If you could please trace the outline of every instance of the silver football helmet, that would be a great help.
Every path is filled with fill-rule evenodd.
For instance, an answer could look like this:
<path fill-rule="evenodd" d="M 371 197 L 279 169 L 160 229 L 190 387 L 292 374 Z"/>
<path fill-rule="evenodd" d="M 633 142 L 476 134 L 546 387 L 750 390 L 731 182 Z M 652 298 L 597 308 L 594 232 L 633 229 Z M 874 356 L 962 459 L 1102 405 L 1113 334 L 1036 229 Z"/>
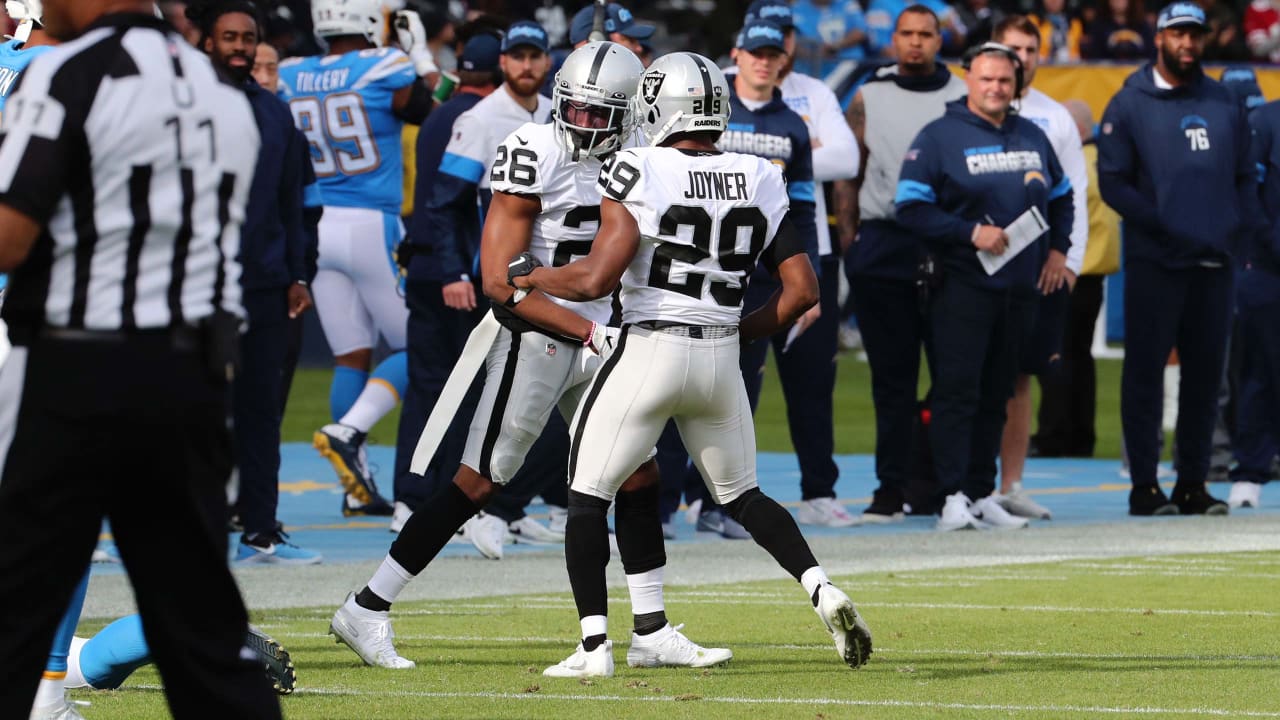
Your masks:
<path fill-rule="evenodd" d="M 42 15 L 43 11 L 42 0 L 6 0 L 5 5 L 6 12 L 17 25 L 13 38 L 23 43 L 27 41 L 34 26 L 42 23 Z"/>
<path fill-rule="evenodd" d="M 718 134 L 726 131 L 731 111 L 730 107 L 728 82 L 720 69 L 710 60 L 693 52 L 677 52 L 660 57 L 646 70 L 641 78 L 636 98 L 638 120 L 640 128 L 651 145 L 657 146 L 673 134 L 689 132 L 712 132 Z"/>
<path fill-rule="evenodd" d="M 644 71 L 643 64 L 630 50 L 614 42 L 598 41 L 586 44 L 569 55 L 555 76 L 553 87 L 552 117 L 557 129 L 556 137 L 565 149 L 573 154 L 575 160 L 581 155 L 600 157 L 617 151 L 634 129 L 634 106 L 632 101 L 640 76 Z"/>
<path fill-rule="evenodd" d="M 312 17 L 315 35 L 322 38 L 350 35 L 363 36 L 371 43 L 379 47 L 383 46 L 385 33 L 385 18 L 380 0 L 312 0 Z"/>

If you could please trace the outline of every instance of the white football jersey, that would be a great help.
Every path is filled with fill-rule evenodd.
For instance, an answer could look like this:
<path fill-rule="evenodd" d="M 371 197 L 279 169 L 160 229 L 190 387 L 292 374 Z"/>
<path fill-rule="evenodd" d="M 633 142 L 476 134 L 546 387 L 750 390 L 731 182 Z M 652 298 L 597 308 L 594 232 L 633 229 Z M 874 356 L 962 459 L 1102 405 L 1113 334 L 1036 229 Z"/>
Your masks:
<path fill-rule="evenodd" d="M 555 125 L 527 123 L 508 136 L 498 148 L 490 175 L 490 185 L 494 192 L 539 196 L 542 210 L 533 225 L 530 251 L 547 267 L 559 267 L 588 254 L 600 223 L 600 192 L 596 185 L 603 165 L 600 160 L 584 156 L 576 162 L 555 138 Z M 612 314 L 612 299 L 608 296 L 591 302 L 575 302 L 552 297 L 556 303 L 600 324 L 608 323 Z"/>
<path fill-rule="evenodd" d="M 640 225 L 641 241 L 637 254 L 623 276 L 621 298 L 624 322 L 663 321 L 694 325 L 735 325 L 739 322 L 746 282 L 765 249 L 771 244 L 790 205 L 781 167 L 760 157 L 736 153 L 700 152 L 661 147 L 623 149 L 606 162 L 600 176 L 600 192 L 624 205 Z"/>

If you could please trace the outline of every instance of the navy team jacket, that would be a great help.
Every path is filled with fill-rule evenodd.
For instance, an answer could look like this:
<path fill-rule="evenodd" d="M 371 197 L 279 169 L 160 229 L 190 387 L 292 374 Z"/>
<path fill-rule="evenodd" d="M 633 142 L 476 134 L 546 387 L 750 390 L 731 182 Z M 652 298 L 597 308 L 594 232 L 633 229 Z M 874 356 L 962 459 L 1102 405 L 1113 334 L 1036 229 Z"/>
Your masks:
<path fill-rule="evenodd" d="M 243 87 L 255 116 L 262 140 L 241 234 L 242 287 L 249 290 L 283 288 L 296 280 L 309 280 L 307 257 L 311 244 L 306 231 L 303 215 L 304 193 L 303 168 L 308 159 L 304 141 L 295 127 L 291 112 L 284 102 L 249 78 Z"/>
<path fill-rule="evenodd" d="M 948 103 L 944 116 L 926 125 L 915 139 L 904 160 L 895 199 L 897 220 L 904 228 L 924 238 L 950 277 L 963 277 L 968 283 L 989 289 L 1033 290 L 1050 248 L 1066 253 L 1070 246 L 1073 206 L 1071 186 L 1044 132 L 1031 121 L 1010 113 L 999 127 L 969 111 L 966 97 Z M 1034 205 L 1049 223 L 1049 231 L 990 277 L 979 262 L 971 237 L 978 224 L 1006 226 Z"/>
<path fill-rule="evenodd" d="M 1222 84 L 1201 74 L 1186 85 L 1168 90 L 1157 88 L 1153 80 L 1154 67 L 1149 64 L 1130 75 L 1106 108 L 1098 137 L 1098 167 L 1100 196 L 1125 220 L 1124 260 L 1153 262 L 1168 268 L 1192 267 L 1207 262 L 1225 264 L 1256 221 L 1256 176 L 1249 149 L 1250 131 L 1245 111 Z"/>
<path fill-rule="evenodd" d="M 409 263 L 408 273 L 409 279 L 431 281 L 445 284 L 458 281 L 462 276 L 475 272 L 480 239 L 480 219 L 476 209 L 476 185 L 467 183 L 456 177 L 437 173 L 443 155 L 453 133 L 453 126 L 458 117 L 484 98 L 472 92 L 459 92 L 429 115 L 421 127 L 416 144 L 416 183 L 414 193 L 414 210 L 409 226 L 408 236 L 416 250 Z"/>

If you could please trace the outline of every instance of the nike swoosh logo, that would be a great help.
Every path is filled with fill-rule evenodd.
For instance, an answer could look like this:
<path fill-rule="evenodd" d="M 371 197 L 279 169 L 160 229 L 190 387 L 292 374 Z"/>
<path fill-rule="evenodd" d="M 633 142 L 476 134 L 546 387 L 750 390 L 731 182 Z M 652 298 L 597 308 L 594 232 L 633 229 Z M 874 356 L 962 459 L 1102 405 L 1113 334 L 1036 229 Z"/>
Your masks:
<path fill-rule="evenodd" d="M 528 141 L 524 140 L 525 139 L 518 137 L 520 136 L 515 136 L 515 137 L 521 144 L 522 145 L 528 145 Z"/>

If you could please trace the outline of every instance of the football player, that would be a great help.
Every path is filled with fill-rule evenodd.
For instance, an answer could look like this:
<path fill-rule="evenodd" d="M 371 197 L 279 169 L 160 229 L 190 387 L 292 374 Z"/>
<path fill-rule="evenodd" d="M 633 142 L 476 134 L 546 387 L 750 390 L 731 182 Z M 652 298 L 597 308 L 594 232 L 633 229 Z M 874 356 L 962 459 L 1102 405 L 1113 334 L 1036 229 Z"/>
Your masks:
<path fill-rule="evenodd" d="M 280 93 L 289 103 L 296 123 L 307 139 L 325 208 L 319 227 L 319 258 L 313 293 L 320 320 L 337 363 L 329 399 L 334 422 L 314 434 L 314 445 L 334 466 L 347 493 L 342 508 L 344 515 L 363 514 L 390 515 L 393 507 L 379 495 L 364 459 L 363 439 L 375 422 L 394 408 L 406 382 L 405 335 L 407 311 L 399 292 L 399 272 L 392 254 L 405 233 L 400 218 L 403 169 L 401 135 L 404 123 L 420 124 L 431 108 L 431 91 L 422 76 L 435 71 L 423 34 L 421 48 L 416 46 L 412 11 L 397 15 L 397 33 L 406 28 L 400 43 L 411 48 L 411 54 L 382 46 L 386 25 L 379 0 L 316 0 L 311 4 L 316 35 L 328 43 L 328 55 L 285 60 L 279 67 Z M 370 374 L 372 355 L 379 334 L 393 352 Z"/>
<path fill-rule="evenodd" d="M 411 515 L 389 553 L 366 587 L 350 596 L 333 618 L 330 631 L 369 664 L 397 669 L 414 667 L 392 647 L 388 609 L 407 584 L 425 568 L 459 528 L 488 502 L 497 487 L 513 478 L 555 407 L 570 418 L 582 400 L 591 379 L 612 346 L 610 298 L 575 303 L 541 293 L 514 292 L 507 282 L 507 259 L 524 251 L 548 266 L 560 266 L 588 253 L 600 218 L 600 194 L 595 185 L 605 158 L 617 151 L 633 129 L 631 98 L 644 67 L 630 51 L 613 42 L 594 42 L 571 53 L 554 81 L 552 124 L 524 124 L 499 146 L 490 174 L 493 197 L 481 240 L 481 270 L 485 292 L 495 304 L 491 322 L 499 325 L 486 357 L 485 383 L 455 479 Z M 667 622 L 662 594 L 663 541 L 657 516 L 658 478 L 653 461 L 641 454 L 626 474 L 635 476 L 617 497 L 617 540 L 631 591 L 635 626 L 628 662 L 638 666 L 710 666 L 730 660 L 730 650 L 699 647 Z M 601 538 L 606 558 L 610 549 L 606 538 Z"/>
<path fill-rule="evenodd" d="M 831 584 L 788 511 L 758 489 L 754 430 L 739 363 L 740 343 L 772 335 L 817 302 L 817 279 L 802 244 L 782 221 L 790 203 L 782 174 L 775 164 L 755 156 L 719 152 L 714 144 L 729 125 L 729 88 L 721 71 L 705 57 L 683 51 L 660 58 L 644 73 L 636 102 L 640 126 L 652 147 L 622 150 L 606 163 L 599 182 L 603 192 L 600 229 L 586 258 L 556 267 L 542 267 L 527 253 L 509 264 L 509 281 L 517 288 L 581 302 L 608 296 L 620 282 L 624 326 L 616 347 L 595 378 L 573 421 L 566 557 L 583 636 L 571 657 L 543 671 L 546 676 L 611 676 L 615 667 L 608 638 L 605 569 L 608 559 L 606 513 L 624 480 L 650 451 L 668 420 L 674 419 L 686 447 L 719 503 L 799 582 L 831 634 L 841 658 L 855 669 L 867 661 L 871 652 L 871 633 L 846 595 Z M 760 260 L 777 272 L 782 286 L 766 304 L 743 319 L 741 310 L 747 278 Z"/>

